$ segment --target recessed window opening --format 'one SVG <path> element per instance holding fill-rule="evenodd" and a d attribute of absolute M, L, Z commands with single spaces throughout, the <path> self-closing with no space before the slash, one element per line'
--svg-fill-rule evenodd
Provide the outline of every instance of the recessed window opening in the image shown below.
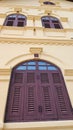
<path fill-rule="evenodd" d="M 4 24 L 6 26 L 16 26 L 21 27 L 26 26 L 26 16 L 25 16 L 21 14 L 12 14 L 8 16 L 7 17 Z"/>
<path fill-rule="evenodd" d="M 46 5 L 55 5 L 55 3 L 48 1 L 42 2 Z"/>
<path fill-rule="evenodd" d="M 61 29 L 63 28 L 60 22 L 57 18 L 50 16 L 44 16 L 41 18 L 42 22 L 42 26 L 46 28 L 50 28 Z"/>
<path fill-rule="evenodd" d="M 49 62 L 42 60 L 32 60 L 24 62 L 23 62 L 14 67 L 11 74 L 10 86 L 9 87 L 8 95 L 6 109 L 5 118 L 5 122 L 25 122 L 46 121 L 67 120 L 73 120 L 72 106 L 71 105 L 68 94 L 65 84 L 63 76 L 61 71 L 60 68 L 50 62 Z"/>

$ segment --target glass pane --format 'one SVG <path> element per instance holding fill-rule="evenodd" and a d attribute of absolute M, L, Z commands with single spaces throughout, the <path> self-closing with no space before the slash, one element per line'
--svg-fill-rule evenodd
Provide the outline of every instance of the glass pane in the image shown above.
<path fill-rule="evenodd" d="M 26 70 L 26 66 L 20 66 L 15 70 Z"/>
<path fill-rule="evenodd" d="M 50 24 L 49 23 L 45 23 L 44 26 L 46 28 L 51 28 Z"/>
<path fill-rule="evenodd" d="M 35 65 L 37 63 L 32 61 L 27 63 L 29 64 L 27 65 Z"/>
<path fill-rule="evenodd" d="M 8 21 L 6 25 L 7 26 L 13 26 L 13 21 Z"/>
<path fill-rule="evenodd" d="M 47 67 L 45 66 L 39 66 L 39 70 L 47 70 Z"/>
<path fill-rule="evenodd" d="M 12 17 L 16 17 L 17 15 L 18 14 L 13 14 Z"/>
<path fill-rule="evenodd" d="M 47 17 L 43 17 L 42 20 L 50 20 L 50 17 L 46 16 Z"/>
<path fill-rule="evenodd" d="M 38 65 L 46 65 L 48 63 L 44 62 L 40 61 L 39 63 L 38 61 Z"/>
<path fill-rule="evenodd" d="M 27 65 L 27 61 L 26 63 L 21 64 L 23 65 Z"/>
<path fill-rule="evenodd" d="M 53 66 L 48 66 L 48 70 L 57 70 L 57 68 Z"/>
<path fill-rule="evenodd" d="M 18 20 L 25 20 L 25 16 L 22 15 L 18 15 Z"/>
<path fill-rule="evenodd" d="M 18 22 L 17 26 L 22 27 L 24 26 L 24 22 Z"/>
<path fill-rule="evenodd" d="M 17 15 L 10 15 L 9 17 L 8 15 L 8 20 L 15 20 L 16 16 Z"/>
<path fill-rule="evenodd" d="M 18 18 L 24 18 L 26 17 L 22 15 L 18 15 Z"/>
<path fill-rule="evenodd" d="M 36 66 L 28 66 L 27 69 L 30 70 L 36 70 Z"/>
<path fill-rule="evenodd" d="M 59 24 L 54 24 L 55 28 L 57 29 L 61 28 Z"/>
<path fill-rule="evenodd" d="M 58 19 L 53 17 L 50 17 L 51 20 L 55 22 L 59 20 Z"/>

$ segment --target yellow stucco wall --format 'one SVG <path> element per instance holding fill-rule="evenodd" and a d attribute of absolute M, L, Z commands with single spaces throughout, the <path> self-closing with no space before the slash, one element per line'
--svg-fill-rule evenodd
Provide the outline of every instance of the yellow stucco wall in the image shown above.
<path fill-rule="evenodd" d="M 28 0 L 27 1 L 21 0 L 22 1 L 15 0 L 14 2 L 10 0 L 1 0 L 0 3 L 0 105 L 1 103 L 0 112 L 0 129 L 10 130 L 17 129 L 23 129 L 34 130 L 32 129 L 39 130 L 57 130 L 55 129 L 62 130 L 73 130 L 73 121 L 60 121 L 50 122 L 52 121 L 44 122 L 38 122 L 34 123 L 32 122 L 28 124 L 28 123 L 13 123 L 7 124 L 9 123 L 4 124 L 4 118 L 6 102 L 10 79 L 11 71 L 13 67 L 23 61 L 34 59 L 34 55 L 35 53 L 39 53 L 39 59 L 45 60 L 53 63 L 57 65 L 61 70 L 64 77 L 67 88 L 71 102 L 73 108 L 73 3 L 63 0 L 57 1 L 59 0 L 55 0 L 56 5 L 54 6 L 49 6 L 43 5 L 43 0 L 35 0 L 37 1 L 31 0 L 32 1 Z M 27 18 L 27 26 L 25 27 L 9 27 L 3 26 L 6 16 L 10 14 L 17 13 L 18 10 L 20 14 L 24 14 Z M 63 27 L 63 29 L 46 29 L 42 26 L 41 21 L 41 17 L 47 15 L 48 13 L 52 16 L 57 17 L 60 21 Z M 38 51 L 41 50 L 43 51 Z"/>

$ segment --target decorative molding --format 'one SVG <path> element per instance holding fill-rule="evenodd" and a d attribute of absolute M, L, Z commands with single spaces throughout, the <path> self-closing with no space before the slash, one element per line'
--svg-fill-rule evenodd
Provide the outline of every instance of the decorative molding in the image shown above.
<path fill-rule="evenodd" d="M 17 12 L 22 12 L 22 8 L 14 8 L 14 11 Z"/>
<path fill-rule="evenodd" d="M 71 46 L 69 45 L 73 46 L 73 40 L 72 39 L 70 40 L 60 39 L 62 40 L 56 39 L 45 39 L 41 38 L 43 39 L 37 38 L 7 38 L 3 37 L 1 38 L 0 36 L 0 44 L 30 44 L 34 45 L 35 44 L 40 45 L 41 44 L 48 45 L 46 44 L 52 45 L 56 45 L 67 46 Z"/>
<path fill-rule="evenodd" d="M 47 14 L 51 15 L 52 14 L 52 10 L 48 10 L 46 9 L 44 13 Z"/>
<path fill-rule="evenodd" d="M 17 7 L 13 5 L 7 5 L 3 3 L 2 5 L 0 2 L 0 5 L 4 7 L 5 8 L 6 7 L 15 9 L 13 8 L 21 8 L 23 11 L 24 8 L 29 10 L 30 9 L 39 9 L 44 10 L 42 9 L 46 10 L 46 6 L 29 6 L 19 5 L 21 6 L 17 5 Z M 59 6 L 49 6 L 48 11 L 49 9 L 53 10 L 57 10 L 66 11 L 71 11 L 69 12 L 73 11 L 73 8 L 63 8 Z M 58 5 L 59 3 L 58 1 L 58 3 L 56 2 Z"/>
<path fill-rule="evenodd" d="M 60 17 L 61 21 L 64 22 L 68 22 L 68 18 L 66 17 Z"/>
<path fill-rule="evenodd" d="M 11 69 L 7 69 L 3 68 L 5 69 L 0 69 L 0 82 L 9 82 L 11 73 Z"/>
<path fill-rule="evenodd" d="M 42 27 L 41 25 L 41 27 L 33 26 L 28 26 L 20 27 L 10 26 L 6 26 L 0 25 L 0 29 L 2 32 L 2 28 L 4 31 L 4 29 L 9 30 L 22 30 L 20 31 L 26 30 L 30 30 L 28 29 L 34 30 L 34 28 L 37 29 L 44 31 L 53 32 L 64 32 L 62 33 L 69 32 L 73 32 L 73 29 L 69 28 L 69 29 L 64 28 L 66 29 L 58 29 L 50 28 L 52 29 Z M 41 19 L 41 16 L 37 17 L 33 17 L 32 21 L 33 20 L 37 20 L 36 19 L 38 20 Z"/>
<path fill-rule="evenodd" d="M 41 16 L 39 15 L 34 15 L 36 16 L 32 15 L 28 15 L 27 18 L 29 20 L 40 20 Z"/>
<path fill-rule="evenodd" d="M 5 69 L 0 69 L 0 75 L 10 75 L 11 71 L 11 69 L 7 69 L 3 68 Z"/>
<path fill-rule="evenodd" d="M 0 18 L 5 18 L 6 16 L 6 14 L 4 14 L 0 13 Z"/>
<path fill-rule="evenodd" d="M 31 49 L 30 47 L 30 52 L 33 54 L 41 54 L 43 52 L 43 48 L 32 47 Z"/>
<path fill-rule="evenodd" d="M 70 11 L 73 11 L 73 8 L 70 8 Z"/>
<path fill-rule="evenodd" d="M 21 30 L 21 31 L 27 28 L 28 27 L 23 27 L 11 26 L 6 26 L 0 25 L 0 29 L 1 29 L 5 30 L 3 29 L 10 30 Z"/>
<path fill-rule="evenodd" d="M 68 69 L 64 71 L 65 76 L 73 76 L 73 69 Z"/>
<path fill-rule="evenodd" d="M 32 15 L 28 15 L 27 18 L 29 20 L 33 20 L 34 16 Z"/>

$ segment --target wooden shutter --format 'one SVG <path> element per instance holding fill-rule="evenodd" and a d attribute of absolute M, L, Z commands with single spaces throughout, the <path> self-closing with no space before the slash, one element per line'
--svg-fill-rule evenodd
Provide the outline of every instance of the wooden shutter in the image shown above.
<path fill-rule="evenodd" d="M 47 73 L 43 72 L 45 73 L 40 73 L 40 76 L 41 84 L 44 83 L 49 83 L 48 73 Z"/>
<path fill-rule="evenodd" d="M 12 84 L 11 82 L 8 94 L 8 97 L 6 110 L 5 121 L 8 122 L 9 121 L 10 122 L 17 121 L 21 121 L 22 115 L 22 111 L 23 105 L 22 101 L 23 93 L 23 85 L 22 87 L 23 79 L 23 73 L 20 72 L 20 73 L 15 72 L 12 76 Z"/>
<path fill-rule="evenodd" d="M 58 73 L 52 73 L 53 81 L 54 91 L 55 99 L 57 110 L 58 115 L 58 119 L 67 119 L 65 120 L 73 119 L 72 109 L 70 101 L 68 96 L 67 89 L 66 89 L 64 81 L 62 76 L 61 73 L 57 72 Z"/>
<path fill-rule="evenodd" d="M 35 83 L 35 73 L 33 72 L 27 72 L 27 83 Z"/>
<path fill-rule="evenodd" d="M 57 119 L 57 115 L 55 103 L 53 102 L 55 102 L 52 88 L 50 80 L 50 73 L 49 75 L 48 71 L 43 72 L 45 71 L 41 71 L 40 74 L 40 79 L 38 83 L 40 84 L 38 85 L 40 88 L 40 97 L 41 99 L 40 106 L 42 106 L 41 119 L 42 120 L 56 120 Z"/>
<path fill-rule="evenodd" d="M 43 62 L 35 61 L 35 63 L 34 67 L 30 65 L 30 67 L 28 67 L 29 65 L 30 64 L 26 63 L 26 69 L 18 69 L 18 71 L 15 67 L 12 73 L 10 85 L 8 94 L 8 98 L 7 102 L 5 118 L 5 122 L 15 122 L 32 121 L 57 120 L 69 120 L 73 119 L 72 108 L 67 91 L 60 69 L 52 65 L 52 68 L 51 65 Z"/>
<path fill-rule="evenodd" d="M 20 121 L 21 120 L 22 112 L 22 86 L 14 86 L 16 85 L 12 86 L 12 89 L 11 89 L 8 97 L 9 99 L 7 103 L 6 117 L 6 121 L 9 122 L 7 121 L 11 122 L 16 121 Z"/>
<path fill-rule="evenodd" d="M 32 71 L 27 71 L 26 76 L 26 84 L 24 85 L 25 89 L 25 93 L 24 91 L 25 95 L 24 102 L 24 108 L 23 112 L 24 110 L 23 120 L 26 121 L 33 121 L 38 119 L 38 115 L 37 112 L 38 114 L 37 108 L 38 104 L 37 106 L 38 101 L 37 97 L 38 98 L 37 89 L 37 85 L 36 81 L 37 83 L 36 77 L 36 73 Z"/>
<path fill-rule="evenodd" d="M 22 83 L 23 81 L 23 73 L 20 72 L 19 74 L 18 72 L 14 74 L 14 83 Z"/>

